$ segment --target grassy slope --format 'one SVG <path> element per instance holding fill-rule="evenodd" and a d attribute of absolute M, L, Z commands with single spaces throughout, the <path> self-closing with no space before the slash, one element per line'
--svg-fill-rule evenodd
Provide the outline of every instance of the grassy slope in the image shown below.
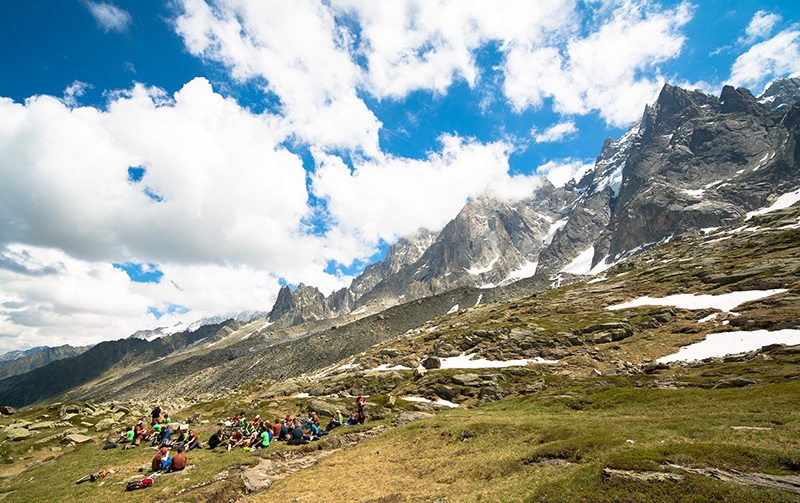
<path fill-rule="evenodd" d="M 694 476 L 681 483 L 603 483 L 601 475 L 602 468 L 657 470 L 666 459 L 680 464 L 783 473 L 800 462 L 800 392 L 798 380 L 750 389 L 728 390 L 681 390 L 673 391 L 597 386 L 590 380 L 582 380 L 583 390 L 558 390 L 536 398 L 506 400 L 476 409 L 445 411 L 433 419 L 416 422 L 326 459 L 303 475 L 276 482 L 266 493 L 250 498 L 253 502 L 292 501 L 313 494 L 309 501 L 429 502 L 439 498 L 462 502 L 563 501 L 797 501 L 796 495 L 732 485 L 719 481 Z M 730 426 L 770 426 L 768 431 L 736 431 Z M 571 465 L 535 465 L 549 459 L 566 459 Z M 463 431 L 469 436 L 461 442 Z"/>
<path fill-rule="evenodd" d="M 40 432 L 34 439 L 0 445 L 0 459 L 11 458 L 0 481 L 4 502 L 81 500 L 108 501 L 232 501 L 244 496 L 252 502 L 301 501 L 421 502 L 426 501 L 609 501 L 799 501 L 796 494 L 744 486 L 686 473 L 684 482 L 603 482 L 603 468 L 658 470 L 667 460 L 685 466 L 793 475 L 800 471 L 800 355 L 769 353 L 754 359 L 670 367 L 650 374 L 588 376 L 589 369 L 613 370 L 622 360 L 638 363 L 671 353 L 681 345 L 701 339 L 708 333 L 743 328 L 796 328 L 799 319 L 800 233 L 784 225 L 797 222 L 798 209 L 763 218 L 761 224 L 785 229 L 773 232 L 720 235 L 703 240 L 684 238 L 650 251 L 608 272 L 606 281 L 565 287 L 532 297 L 464 309 L 439 319 L 384 345 L 411 354 L 430 354 L 438 339 L 456 344 L 477 329 L 536 327 L 536 339 L 553 351 L 565 350 L 560 339 L 593 324 L 627 319 L 635 334 L 619 342 L 572 347 L 558 366 L 488 371 L 511 397 L 476 408 L 477 394 L 463 396 L 463 408 L 439 412 L 436 417 L 408 424 L 327 456 L 313 467 L 277 481 L 264 493 L 247 495 L 235 471 L 282 450 L 297 450 L 280 444 L 263 453 L 190 452 L 195 470 L 157 480 L 154 488 L 124 494 L 124 482 L 140 475 L 135 468 L 149 462 L 153 450 L 101 450 L 98 443 L 55 451 L 62 430 Z M 726 315 L 701 325 L 696 321 L 709 313 L 674 310 L 668 323 L 651 322 L 666 309 L 646 307 L 623 311 L 605 311 L 606 306 L 644 294 L 655 296 L 684 292 L 716 293 L 765 288 L 790 288 L 786 295 L 736 308 L 740 316 Z M 400 400 L 392 407 L 387 395 L 423 394 L 465 371 L 439 370 L 415 381 L 408 370 L 374 375 L 357 371 L 320 379 L 318 386 L 364 387 L 369 390 L 371 416 L 385 415 L 384 424 L 401 411 L 420 407 Z M 179 419 L 197 411 L 209 419 L 246 409 L 269 417 L 306 411 L 307 400 L 287 399 L 251 384 L 220 400 L 174 413 Z M 757 379 L 754 388 L 711 389 L 718 380 L 734 375 Z M 99 483 L 73 484 L 79 476 L 108 467 L 123 469 Z M 31 420 L 55 413 L 40 407 L 22 411 L 16 416 Z M 502 355 L 510 339 L 498 338 L 484 350 Z M 382 357 L 377 347 L 359 358 L 377 364 Z M 526 396 L 520 393 L 543 378 L 545 389 Z M 350 399 L 328 399 L 342 408 L 350 406 Z M 215 426 L 204 425 L 200 437 L 207 438 Z M 564 465 L 540 464 L 555 459 L 571 463 Z M 733 426 L 770 428 L 742 430 Z"/>

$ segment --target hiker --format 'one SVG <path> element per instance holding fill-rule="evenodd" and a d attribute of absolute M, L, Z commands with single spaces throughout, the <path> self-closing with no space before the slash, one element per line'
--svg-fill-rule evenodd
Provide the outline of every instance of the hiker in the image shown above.
<path fill-rule="evenodd" d="M 133 445 L 139 446 L 141 441 L 145 437 L 146 429 L 143 421 L 140 419 L 134 428 L 134 436 Z"/>
<path fill-rule="evenodd" d="M 232 447 L 244 447 L 246 440 L 243 434 L 239 429 L 235 429 L 231 434 L 229 438 L 228 450 L 230 451 Z"/>
<path fill-rule="evenodd" d="M 365 409 L 366 399 L 363 395 L 359 395 L 356 401 L 357 409 L 357 415 L 356 417 L 359 424 L 363 424 L 365 420 Z"/>
<path fill-rule="evenodd" d="M 155 423 L 145 436 L 147 440 L 151 441 L 151 447 L 159 444 L 159 437 L 161 436 L 163 428 L 159 423 Z"/>
<path fill-rule="evenodd" d="M 151 412 L 151 425 L 155 425 L 159 423 L 159 419 L 161 415 L 161 409 L 160 405 L 156 405 L 152 411 Z"/>
<path fill-rule="evenodd" d="M 189 451 L 196 448 L 202 448 L 197 434 L 192 430 L 188 430 L 187 434 L 187 438 L 185 442 L 185 451 Z"/>
<path fill-rule="evenodd" d="M 258 449 L 263 449 L 268 447 L 272 438 L 272 429 L 265 429 L 260 435 L 260 441 L 257 446 Z"/>
<path fill-rule="evenodd" d="M 176 453 L 172 458 L 171 462 L 167 468 L 167 472 L 181 471 L 186 467 L 187 461 L 187 456 L 184 449 L 178 449 Z"/>
<path fill-rule="evenodd" d="M 295 420 L 294 427 L 291 432 L 289 440 L 287 442 L 288 445 L 299 445 L 307 443 L 308 441 L 304 436 L 300 421 Z"/>
<path fill-rule="evenodd" d="M 351 415 L 348 420 L 345 424 L 345 426 L 350 426 L 359 424 L 358 421 L 356 414 L 351 414 Z"/>
<path fill-rule="evenodd" d="M 130 427 L 120 434 L 119 444 L 125 443 L 127 444 L 132 443 L 134 438 L 134 434 L 133 427 Z"/>
<path fill-rule="evenodd" d="M 277 418 L 276 418 L 274 423 L 270 426 L 272 433 L 272 438 L 280 441 L 282 425 L 279 419 Z"/>
<path fill-rule="evenodd" d="M 340 411 L 337 410 L 335 415 L 329 422 L 325 427 L 325 431 L 328 432 L 334 428 L 343 425 L 343 417 Z"/>
<path fill-rule="evenodd" d="M 218 431 L 209 438 L 208 445 L 211 450 L 218 446 L 223 445 L 221 446 L 227 445 L 225 434 L 223 429 L 218 429 Z"/>
<path fill-rule="evenodd" d="M 284 441 L 289 439 L 290 435 L 289 431 L 290 431 L 286 421 L 282 421 L 280 427 L 280 432 L 278 436 L 279 441 L 280 440 L 284 440 Z"/>
<path fill-rule="evenodd" d="M 159 446 L 164 447 L 168 447 L 172 446 L 171 430 L 168 425 L 163 425 L 161 432 L 157 439 Z"/>
<path fill-rule="evenodd" d="M 320 431 L 317 425 L 309 420 L 306 427 L 307 435 L 308 440 L 313 441 L 320 439 Z"/>
<path fill-rule="evenodd" d="M 151 463 L 151 470 L 154 472 L 158 472 L 162 470 L 168 466 L 171 459 L 168 454 L 168 449 L 165 447 L 163 447 L 158 450 Z"/>
<path fill-rule="evenodd" d="M 309 417 L 310 422 L 311 422 L 317 426 L 320 426 L 320 422 L 319 418 L 316 413 L 312 411 Z"/>
<path fill-rule="evenodd" d="M 164 412 L 163 417 L 164 415 L 164 423 L 167 423 L 165 424 L 170 425 L 172 421 L 167 412 Z"/>
<path fill-rule="evenodd" d="M 162 447 L 160 451 L 162 454 L 162 466 L 161 470 L 166 471 L 170 466 L 173 458 L 168 454 L 168 450 L 166 447 Z"/>

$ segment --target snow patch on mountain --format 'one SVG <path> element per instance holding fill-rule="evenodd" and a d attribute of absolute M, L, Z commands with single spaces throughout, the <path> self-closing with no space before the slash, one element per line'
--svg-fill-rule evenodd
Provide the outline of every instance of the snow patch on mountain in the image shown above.
<path fill-rule="evenodd" d="M 787 208 L 795 204 L 800 201 L 800 189 L 784 194 L 777 199 L 771 206 L 747 213 L 745 220 L 751 219 L 752 217 Z"/>
<path fill-rule="evenodd" d="M 477 276 L 491 271 L 500 258 L 500 255 L 497 255 L 486 267 L 480 268 L 473 267 L 467 270 L 468 273 L 472 275 Z"/>
<path fill-rule="evenodd" d="M 669 363 L 679 361 L 694 361 L 714 357 L 720 357 L 733 354 L 737 354 L 757 350 L 767 345 L 776 344 L 796 345 L 800 343 L 800 330 L 792 329 L 785 329 L 777 331 L 758 330 L 754 331 L 739 331 L 709 334 L 703 341 L 687 346 L 682 347 L 678 352 L 658 359 L 658 363 Z"/>

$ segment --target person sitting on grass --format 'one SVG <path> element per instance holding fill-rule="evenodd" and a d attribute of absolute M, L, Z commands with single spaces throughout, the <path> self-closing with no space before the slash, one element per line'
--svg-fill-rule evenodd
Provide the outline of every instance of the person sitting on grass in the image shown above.
<path fill-rule="evenodd" d="M 263 449 L 269 447 L 270 442 L 272 438 L 272 433 L 271 429 L 265 429 L 260 433 L 259 437 L 259 441 L 256 449 Z"/>
<path fill-rule="evenodd" d="M 334 428 L 343 425 L 343 417 L 340 411 L 338 409 L 334 416 L 325 427 L 325 431 L 329 432 Z"/>
<path fill-rule="evenodd" d="M 140 445 L 141 440 L 143 440 L 146 433 L 146 427 L 143 420 L 139 420 L 137 424 L 134 428 L 134 436 L 133 445 L 138 446 Z"/>
<path fill-rule="evenodd" d="M 167 425 L 163 425 L 161 432 L 158 437 L 159 446 L 164 447 L 169 447 L 172 445 L 171 428 Z"/>
<path fill-rule="evenodd" d="M 172 458 L 171 462 L 166 469 L 167 472 L 172 472 L 179 471 L 183 470 L 186 466 L 187 462 L 187 455 L 183 449 L 178 449 L 176 453 Z"/>
<path fill-rule="evenodd" d="M 199 439 L 198 435 L 192 430 L 188 430 L 188 435 L 187 439 L 185 443 L 185 451 L 189 451 L 198 448 L 202 448 Z"/>
<path fill-rule="evenodd" d="M 151 441 L 151 447 L 158 445 L 159 441 L 159 437 L 161 436 L 163 427 L 160 423 L 155 424 L 145 437 Z"/>
<path fill-rule="evenodd" d="M 151 463 L 151 470 L 154 472 L 158 472 L 168 467 L 172 459 L 168 454 L 168 449 L 165 447 L 163 447 L 158 450 Z"/>
<path fill-rule="evenodd" d="M 208 445 L 211 450 L 219 446 L 227 446 L 227 441 L 226 436 L 223 429 L 218 429 L 218 431 L 209 438 Z"/>
<path fill-rule="evenodd" d="M 296 420 L 294 423 L 292 431 L 291 431 L 289 440 L 287 442 L 288 445 L 301 445 L 309 442 L 308 441 L 303 434 L 302 426 L 299 420 Z"/>

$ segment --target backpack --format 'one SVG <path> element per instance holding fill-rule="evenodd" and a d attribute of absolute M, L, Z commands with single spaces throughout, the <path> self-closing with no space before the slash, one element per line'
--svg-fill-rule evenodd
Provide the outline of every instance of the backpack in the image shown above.
<path fill-rule="evenodd" d="M 125 490 L 127 491 L 131 491 L 152 486 L 153 480 L 150 476 L 139 481 L 132 481 L 128 483 Z"/>

